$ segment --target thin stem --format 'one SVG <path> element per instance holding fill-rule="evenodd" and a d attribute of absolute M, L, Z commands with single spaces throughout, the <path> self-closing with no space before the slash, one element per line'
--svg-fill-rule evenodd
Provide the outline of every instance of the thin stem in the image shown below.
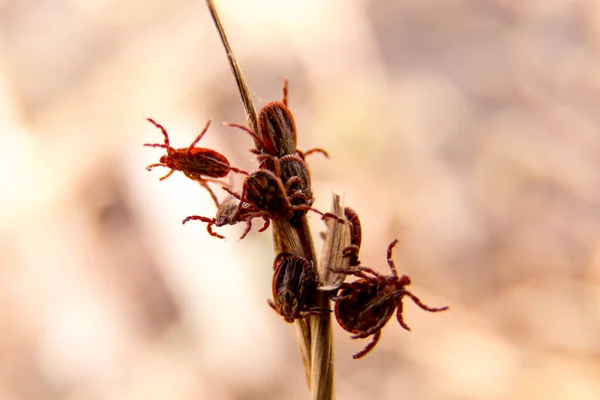
<path fill-rule="evenodd" d="M 240 93 L 241 98 L 247 117 L 247 121 L 250 127 L 254 132 L 258 132 L 257 114 L 251 97 L 250 91 L 227 38 L 225 31 L 222 25 L 215 7 L 212 0 L 206 0 L 207 6 L 219 34 L 222 43 L 226 52 L 228 61 Z M 255 143 L 258 149 L 259 143 Z"/>
<path fill-rule="evenodd" d="M 333 351 L 330 316 L 312 315 L 306 319 L 302 318 L 296 320 L 300 349 L 304 364 L 307 382 L 310 392 L 310 398 L 314 400 L 330 400 L 334 398 L 334 374 Z M 312 239 L 305 215 L 298 223 L 292 224 L 288 221 L 282 220 L 274 220 L 272 226 L 274 250 L 276 254 L 286 252 L 295 255 L 301 256 L 318 265 Z M 246 112 L 249 127 L 255 132 L 259 132 L 256 113 L 248 87 L 232 51 L 212 0 L 206 0 L 207 5 L 220 36 Z M 333 243 L 324 248 L 323 262 L 318 270 L 320 278 L 327 278 L 330 274 L 328 266 L 342 266 L 336 258 L 336 254 L 341 257 L 342 249 L 350 244 L 350 233 L 346 226 L 330 219 L 328 237 L 337 238 L 334 243 L 343 243 L 343 248 Z M 315 297 L 313 306 L 330 309 L 330 303 L 326 293 L 319 291 Z M 339 196 L 334 196 L 334 213 L 339 217 L 344 218 L 343 210 L 340 205 Z M 329 280 L 320 280 L 321 286 L 330 284 Z M 255 137 L 255 144 L 259 149 L 260 145 Z M 336 225 L 347 228 L 341 230 Z M 339 240 L 340 234 L 346 238 Z"/>

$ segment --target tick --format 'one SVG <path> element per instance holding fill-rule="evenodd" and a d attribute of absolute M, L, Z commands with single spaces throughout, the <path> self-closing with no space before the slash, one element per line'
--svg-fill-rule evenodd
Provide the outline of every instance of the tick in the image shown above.
<path fill-rule="evenodd" d="M 242 213 L 243 204 L 248 203 L 253 207 L 261 211 L 261 214 L 256 216 L 263 216 L 273 219 L 281 219 L 290 220 L 294 217 L 294 213 L 298 211 L 312 211 L 321 215 L 322 219 L 333 218 L 344 224 L 344 220 L 331 213 L 324 213 L 309 206 L 304 204 L 294 205 L 290 201 L 297 197 L 296 195 L 288 196 L 280 178 L 270 171 L 265 169 L 260 169 L 250 174 L 244 181 L 242 194 L 235 193 L 227 187 L 223 186 L 223 189 L 240 201 L 238 208 L 237 214 Z"/>
<path fill-rule="evenodd" d="M 308 167 L 305 161 L 296 154 L 291 155 L 286 155 L 280 158 L 264 155 L 257 157 L 261 163 L 259 168 L 267 169 L 275 173 L 280 179 L 286 190 L 287 195 L 291 198 L 290 203 L 293 205 L 304 205 L 311 206 L 315 201 L 312 190 L 310 174 Z M 296 220 L 306 214 L 307 210 L 300 210 L 295 212 L 294 216 L 291 220 Z"/>
<path fill-rule="evenodd" d="M 318 284 L 317 273 L 313 263 L 302 257 L 291 255 L 287 253 L 279 253 L 274 261 L 274 273 L 272 283 L 273 301 L 267 300 L 270 307 L 283 317 L 286 322 L 291 323 L 300 318 L 315 314 L 328 316 L 331 311 L 329 309 L 320 307 L 313 307 L 311 303 Z"/>
<path fill-rule="evenodd" d="M 170 144 L 169 136 L 165 128 L 150 118 L 146 119 L 161 131 L 164 137 L 164 144 L 146 144 L 143 146 L 153 147 L 157 147 L 166 149 L 167 153 L 161 157 L 158 163 L 150 164 L 145 168 L 149 171 L 156 167 L 166 167 L 171 170 L 159 180 L 163 180 L 169 177 L 176 171 L 180 171 L 189 178 L 198 182 L 209 191 L 213 199 L 218 207 L 218 201 L 214 193 L 206 182 L 224 183 L 214 178 L 222 178 L 227 176 L 231 171 L 247 175 L 249 173 L 230 166 L 228 159 L 220 153 L 214 150 L 207 148 L 195 147 L 208 130 L 211 121 L 209 120 L 201 132 L 187 148 L 173 148 Z"/>
<path fill-rule="evenodd" d="M 264 221 L 263 227 L 258 232 L 263 232 L 270 226 L 270 220 L 261 211 L 254 208 L 248 203 L 243 203 L 239 215 L 237 212 L 241 202 L 233 196 L 229 195 L 220 203 L 215 218 L 210 218 L 196 215 L 185 218 L 182 222 L 184 224 L 191 220 L 196 220 L 207 223 L 207 230 L 210 235 L 222 239 L 226 238 L 212 230 L 212 226 L 220 227 L 226 225 L 232 225 L 246 221 L 246 227 L 239 240 L 244 239 L 251 229 L 252 225 L 251 220 L 256 217 L 262 217 Z"/>
<path fill-rule="evenodd" d="M 396 317 L 400 325 L 410 332 L 410 328 L 403 320 L 403 306 L 402 301 L 405 296 L 409 297 L 414 303 L 422 309 L 431 312 L 440 312 L 448 309 L 450 307 L 430 307 L 422 303 L 420 299 L 407 290 L 406 286 L 410 285 L 411 281 L 409 277 L 405 275 L 398 277 L 397 271 L 392 256 L 393 249 L 399 240 L 396 239 L 389 244 L 387 252 L 387 261 L 392 275 L 383 275 L 369 267 L 357 266 L 352 268 L 334 269 L 332 271 L 356 276 L 360 279 L 350 283 L 343 283 L 337 295 L 330 298 L 335 302 L 334 310 L 336 319 L 341 327 L 352 334 L 351 339 L 366 338 L 373 335 L 371 342 L 361 351 L 353 355 L 354 359 L 361 358 L 370 352 L 378 342 L 381 336 L 381 330 L 396 311 Z"/>
<path fill-rule="evenodd" d="M 329 154 L 323 148 L 317 148 L 311 149 L 305 152 L 297 149 L 297 132 L 294 118 L 292 113 L 288 107 L 288 82 L 286 78 L 284 82 L 283 92 L 284 96 L 282 101 L 275 101 L 265 104 L 260 111 L 258 117 L 258 133 L 254 132 L 245 126 L 238 124 L 226 124 L 241 129 L 250 134 L 258 145 L 259 148 L 251 150 L 254 154 L 266 154 L 276 157 L 282 157 L 289 154 L 297 154 L 303 159 L 307 156 L 313 153 L 320 153 L 329 159 Z"/>

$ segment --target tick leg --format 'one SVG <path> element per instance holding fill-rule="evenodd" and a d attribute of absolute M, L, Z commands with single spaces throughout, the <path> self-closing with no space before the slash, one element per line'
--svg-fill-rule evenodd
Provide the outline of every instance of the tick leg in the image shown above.
<path fill-rule="evenodd" d="M 282 101 L 285 106 L 287 107 L 288 105 L 288 79 L 286 78 L 284 79 L 283 92 L 283 97 Z"/>
<path fill-rule="evenodd" d="M 321 285 L 317 287 L 317 290 L 328 294 L 330 299 L 333 297 L 336 297 L 336 300 L 339 299 L 337 296 L 331 296 L 335 293 L 339 292 L 339 291 L 342 287 L 343 284 L 338 284 L 336 285 Z"/>
<path fill-rule="evenodd" d="M 326 220 L 327 218 L 331 218 L 336 220 L 339 223 L 345 223 L 346 221 L 342 218 L 341 218 L 330 212 L 323 213 L 319 211 L 312 208 L 310 209 L 320 214 L 322 220 Z"/>
<path fill-rule="evenodd" d="M 163 144 L 147 144 L 149 143 L 142 145 L 145 147 L 155 147 L 169 149 L 169 147 Z"/>
<path fill-rule="evenodd" d="M 239 239 L 240 240 L 244 239 L 249 232 L 250 232 L 252 225 L 251 221 L 252 219 L 253 218 L 248 218 L 246 222 L 246 227 Z"/>
<path fill-rule="evenodd" d="M 156 127 L 161 130 L 162 133 L 164 137 L 164 144 L 166 148 L 169 148 L 170 147 L 170 143 L 168 134 L 165 128 L 161 125 L 156 122 L 152 119 L 150 118 L 148 118 L 146 119 Z M 158 146 L 154 146 L 152 147 L 156 147 Z"/>
<path fill-rule="evenodd" d="M 268 299 L 267 298 L 267 302 L 270 307 L 279 314 L 279 312 L 277 308 L 273 302 L 272 300 Z"/>
<path fill-rule="evenodd" d="M 285 186 L 286 192 L 289 192 L 291 190 L 291 186 L 294 184 L 297 184 L 301 189 L 304 185 L 304 181 L 303 183 L 302 179 L 297 176 L 295 176 L 290 178 L 285 182 Z"/>
<path fill-rule="evenodd" d="M 298 190 L 289 195 L 288 194 L 288 199 L 291 203 L 291 201 L 298 198 L 302 200 L 303 202 L 308 203 L 310 202 L 312 204 L 311 200 L 315 201 L 310 197 L 303 193 L 299 190 Z M 286 190 L 287 194 L 288 193 L 290 191 Z"/>
<path fill-rule="evenodd" d="M 242 174 L 248 176 L 249 174 L 248 172 L 238 169 L 239 168 L 230 167 L 230 171 L 231 171 Z"/>
<path fill-rule="evenodd" d="M 404 322 L 403 317 L 403 305 L 401 301 L 398 301 L 398 306 L 397 310 L 396 315 L 398 322 L 405 330 L 410 331 L 411 331 L 411 328 Z"/>
<path fill-rule="evenodd" d="M 342 296 L 330 296 L 330 300 L 335 301 L 333 302 L 338 302 L 338 301 L 354 297 L 354 293 L 350 293 Z M 339 291 L 350 287 L 352 285 L 349 283 L 341 283 L 337 287 L 330 289 L 333 291 Z"/>
<path fill-rule="evenodd" d="M 223 190 L 242 202 L 242 196 L 239 194 L 235 192 L 229 188 L 225 186 L 222 186 L 222 188 Z"/>
<path fill-rule="evenodd" d="M 325 158 L 329 159 L 330 157 L 329 153 L 325 150 L 321 148 L 312 148 L 314 149 L 310 149 L 304 152 L 300 152 L 303 159 L 307 156 L 315 153 L 319 153 L 323 155 Z"/>
<path fill-rule="evenodd" d="M 263 227 L 260 230 L 259 228 L 259 232 L 264 232 L 270 225 L 270 219 L 267 217 L 263 215 L 262 217 L 264 221 Z"/>
<path fill-rule="evenodd" d="M 369 276 L 355 267 L 350 267 L 352 268 L 329 268 L 329 270 L 336 273 L 340 273 L 348 275 L 351 275 L 368 280 L 372 279 L 373 278 Z"/>
<path fill-rule="evenodd" d="M 204 188 L 208 191 L 215 204 L 217 208 L 219 208 L 219 204 L 220 206 L 218 199 L 213 191 L 208 185 L 207 181 L 203 180 L 197 180 L 198 183 Z"/>
<path fill-rule="evenodd" d="M 376 277 L 382 277 L 384 276 L 377 271 L 371 268 L 362 266 L 354 266 L 353 269 L 367 273 L 368 273 Z"/>
<path fill-rule="evenodd" d="M 449 309 L 449 307 L 448 306 L 440 307 L 431 307 L 426 305 L 422 303 L 420 299 L 411 293 L 405 290 L 404 289 L 405 294 L 416 304 L 422 309 L 431 312 L 440 312 Z"/>
<path fill-rule="evenodd" d="M 377 278 L 378 277 L 383 277 L 381 274 L 371 268 L 360 266 L 353 266 L 349 268 L 337 268 L 339 269 L 330 268 L 330 270 L 334 272 L 343 273 L 348 275 L 352 275 L 369 280 L 374 278 L 365 274 L 368 273 L 372 275 Z"/>
<path fill-rule="evenodd" d="M 357 353 L 353 355 L 353 359 L 357 359 L 361 358 L 370 352 L 376 345 L 380 339 L 381 335 L 381 331 L 375 333 L 372 340 L 364 349 Z"/>
<path fill-rule="evenodd" d="M 245 216 L 247 225 L 245 230 L 240 238 L 240 240 L 244 239 L 246 235 L 250 232 L 251 228 L 251 220 L 256 217 L 262 217 L 264 221 L 263 227 L 258 230 L 258 232 L 264 232 L 270 225 L 270 219 L 265 216 L 262 212 L 261 212 L 254 214 Z"/>
<path fill-rule="evenodd" d="M 151 171 L 154 167 L 162 166 L 163 167 L 167 167 L 168 169 L 168 166 L 162 163 L 153 163 L 155 164 L 151 164 L 147 166 L 146 167 L 147 171 Z"/>
<path fill-rule="evenodd" d="M 190 152 L 201 139 L 206 133 L 210 125 L 211 121 L 210 119 L 209 119 L 201 132 L 190 145 L 187 150 L 187 154 L 191 153 Z"/>
<path fill-rule="evenodd" d="M 247 127 L 243 125 L 235 123 L 227 123 L 224 125 L 237 128 L 242 130 L 246 132 L 251 135 L 255 142 L 263 149 L 264 149 L 264 143 L 261 138 L 261 137 L 256 134 L 258 133 L 256 133 Z"/>
<path fill-rule="evenodd" d="M 296 205 L 291 207 L 293 211 L 304 210 L 312 211 L 320 215 L 322 220 L 329 218 L 335 219 L 338 223 L 343 223 L 347 222 L 343 219 L 330 212 L 328 212 L 324 213 L 311 207 L 307 205 Z"/>
<path fill-rule="evenodd" d="M 397 276 L 397 269 L 396 269 L 394 261 L 392 259 L 393 250 L 394 246 L 398 243 L 398 239 L 394 239 L 389 245 L 388 247 L 387 254 L 387 258 L 388 264 L 392 272 L 392 275 Z"/>
<path fill-rule="evenodd" d="M 171 169 L 168 173 L 159 179 L 161 181 L 166 179 L 172 175 L 175 170 Z"/>
<path fill-rule="evenodd" d="M 244 205 L 243 199 L 246 197 L 245 184 L 240 197 L 238 198 L 240 201 L 238 205 L 237 210 L 234 215 L 233 218 L 234 221 L 240 221 L 240 217 L 242 209 L 243 203 Z M 233 195 L 233 193 L 231 192 L 229 193 Z"/>
<path fill-rule="evenodd" d="M 207 223 L 207 230 L 210 235 L 221 239 L 225 239 L 225 237 L 221 235 L 220 235 L 212 230 L 212 226 L 214 225 L 214 219 L 206 218 L 208 217 L 198 216 L 187 216 L 182 222 L 182 224 L 184 224 L 191 220 L 199 220 L 199 221 Z"/>
<path fill-rule="evenodd" d="M 308 310 L 304 311 L 301 313 L 301 317 L 304 318 L 310 315 L 317 315 L 329 317 L 331 312 L 331 310 L 327 308 L 319 307 L 313 307 Z"/>
<path fill-rule="evenodd" d="M 276 157 L 266 154 L 265 154 L 257 156 L 257 160 L 261 163 L 267 160 L 271 160 L 273 163 L 273 171 L 278 178 L 281 178 L 281 167 L 280 160 Z M 269 168 L 265 168 L 269 170 L 271 169 Z"/>

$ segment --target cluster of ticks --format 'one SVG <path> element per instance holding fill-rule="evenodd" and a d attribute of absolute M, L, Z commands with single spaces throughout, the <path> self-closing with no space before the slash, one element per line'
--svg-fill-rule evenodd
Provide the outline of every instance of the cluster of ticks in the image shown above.
<path fill-rule="evenodd" d="M 226 157 L 213 149 L 196 147 L 209 128 L 210 119 L 202 131 L 187 148 L 171 147 L 167 130 L 152 119 L 147 120 L 162 131 L 164 144 L 145 144 L 145 146 L 162 148 L 167 151 L 158 162 L 147 166 L 147 171 L 159 166 L 168 168 L 169 172 L 159 180 L 164 180 L 176 171 L 180 171 L 188 178 L 197 182 L 209 192 L 217 207 L 216 215 L 212 218 L 196 215 L 185 218 L 183 224 L 193 219 L 206 223 L 208 233 L 215 238 L 225 239 L 212 228 L 246 222 L 246 227 L 240 239 L 244 239 L 251 230 L 253 218 L 261 218 L 264 222 L 259 232 L 265 231 L 273 220 L 286 220 L 295 225 L 310 211 L 318 213 L 323 220 L 330 218 L 340 223 L 348 224 L 351 236 L 350 245 L 342 250 L 343 256 L 349 260 L 349 267 L 329 266 L 330 271 L 358 278 L 352 282 L 339 284 L 333 289 L 324 289 L 335 304 L 334 314 L 340 326 L 352 334 L 351 339 L 373 337 L 364 349 L 353 355 L 354 359 L 361 358 L 371 351 L 380 339 L 382 329 L 395 312 L 399 324 L 406 330 L 411 330 L 403 319 L 403 298 L 408 297 L 421 309 L 431 312 L 445 311 L 448 307 L 430 308 L 405 288 L 412 282 L 407 275 L 399 276 L 391 255 L 398 240 L 393 240 L 387 248 L 387 261 L 392 274 L 384 275 L 371 268 L 361 265 L 359 254 L 362 237 L 359 216 L 353 209 L 345 207 L 343 219 L 329 212 L 324 213 L 312 207 L 315 199 L 311 187 L 311 179 L 306 159 L 309 154 L 318 153 L 330 158 L 325 150 L 317 148 L 303 152 L 297 149 L 297 133 L 293 116 L 288 107 L 288 88 L 285 80 L 282 101 L 269 102 L 260 111 L 258 117 L 258 133 L 240 124 L 227 124 L 251 134 L 257 147 L 250 150 L 256 157 L 259 167 L 251 173 L 232 167 Z M 318 275 L 314 263 L 301 256 L 281 253 L 274 258 L 274 272 L 272 282 L 273 299 L 267 302 L 288 323 L 314 314 L 329 316 L 331 309 L 313 306 L 313 296 L 319 288 Z M 245 175 L 241 193 L 236 192 L 223 179 L 232 172 Z M 220 202 L 208 183 L 218 184 L 227 194 Z"/>

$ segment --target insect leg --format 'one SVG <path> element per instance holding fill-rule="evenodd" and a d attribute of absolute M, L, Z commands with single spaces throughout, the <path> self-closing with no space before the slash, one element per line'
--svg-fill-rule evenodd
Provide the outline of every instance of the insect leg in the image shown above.
<path fill-rule="evenodd" d="M 168 173 L 159 179 L 161 181 L 166 179 L 170 176 L 172 175 L 175 170 L 171 169 Z"/>
<path fill-rule="evenodd" d="M 364 356 L 370 352 L 373 349 L 380 339 L 381 335 L 381 331 L 379 331 L 373 336 L 372 340 L 364 349 L 357 353 L 353 355 L 353 359 L 358 359 Z"/>
<path fill-rule="evenodd" d="M 168 148 L 170 147 L 170 143 L 168 134 L 165 128 L 152 119 L 151 118 L 147 118 L 147 120 L 159 129 L 160 129 L 165 139 L 164 140 L 164 145 L 167 149 Z M 159 146 L 151 145 L 149 146 L 156 147 L 161 147 L 163 146 Z"/>
<path fill-rule="evenodd" d="M 431 312 L 438 312 L 446 310 L 450 308 L 448 306 L 440 307 L 431 307 L 426 305 L 422 303 L 420 299 L 411 293 L 405 290 L 404 289 L 405 294 L 418 306 L 422 309 Z"/>
<path fill-rule="evenodd" d="M 225 239 L 225 237 L 213 231 L 212 228 L 215 222 L 214 219 L 209 218 L 201 216 L 187 216 L 182 222 L 182 224 L 184 224 L 191 220 L 199 220 L 199 221 L 207 223 L 207 230 L 210 235 L 221 239 Z"/>
<path fill-rule="evenodd" d="M 154 167 L 156 167 L 160 166 L 169 168 L 166 164 L 160 163 L 153 163 L 155 164 L 151 164 L 147 166 L 146 167 L 147 171 L 151 171 Z"/>
<path fill-rule="evenodd" d="M 411 328 L 404 322 L 403 317 L 403 304 L 400 299 L 397 302 L 397 306 L 398 306 L 397 310 L 396 315 L 398 322 L 405 330 L 410 331 L 411 331 Z"/>
<path fill-rule="evenodd" d="M 189 153 L 201 139 L 206 133 L 210 125 L 211 121 L 210 119 L 209 119 L 201 132 L 190 145 L 187 150 L 188 155 Z"/>
<path fill-rule="evenodd" d="M 283 92 L 283 97 L 282 102 L 287 108 L 288 104 L 288 79 L 286 78 L 284 79 Z"/>
<path fill-rule="evenodd" d="M 392 258 L 393 249 L 398 242 L 398 239 L 394 239 L 389 245 L 388 247 L 387 254 L 387 260 L 393 276 L 397 276 L 397 270 L 395 266 L 395 264 Z"/>
<path fill-rule="evenodd" d="M 301 157 L 301 158 L 305 159 L 306 156 L 316 153 L 318 153 L 322 154 L 325 158 L 329 159 L 330 157 L 329 153 L 325 150 L 321 148 L 312 148 L 314 149 L 310 149 L 304 152 L 298 150 L 297 152 L 298 152 Z"/>

